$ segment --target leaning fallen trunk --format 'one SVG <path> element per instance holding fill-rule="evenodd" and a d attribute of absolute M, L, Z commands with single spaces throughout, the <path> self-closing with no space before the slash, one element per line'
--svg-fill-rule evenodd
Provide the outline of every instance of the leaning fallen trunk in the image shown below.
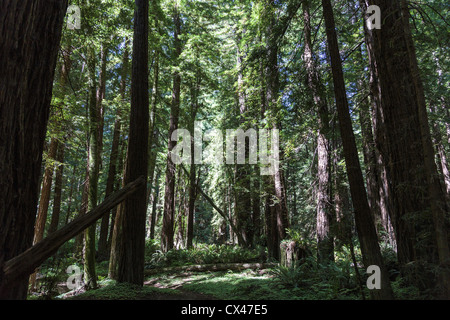
<path fill-rule="evenodd" d="M 2 276 L 0 280 L 0 294 L 7 291 L 9 287 L 19 280 L 29 276 L 34 270 L 57 251 L 59 247 L 93 224 L 106 213 L 110 211 L 138 189 L 144 185 L 144 178 L 141 177 L 128 184 L 120 190 L 112 194 L 107 198 L 98 206 L 89 212 L 73 221 L 28 249 L 21 254 L 11 259 L 6 262 L 2 271 Z"/>

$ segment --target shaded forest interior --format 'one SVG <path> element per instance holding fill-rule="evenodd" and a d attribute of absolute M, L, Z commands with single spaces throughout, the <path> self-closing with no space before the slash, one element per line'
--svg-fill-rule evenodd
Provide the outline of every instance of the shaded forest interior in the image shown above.
<path fill-rule="evenodd" d="M 262 299 L 450 299 L 450 193 L 449 4 L 442 0 L 417 1 L 397 0 L 237 0 L 88 0 L 59 1 L 3 0 L 0 9 L 0 299 L 55 298 L 75 265 L 80 271 L 79 288 L 94 300 L 100 287 L 119 288 L 107 297 L 114 299 L 118 291 L 136 298 L 126 285 L 145 287 L 154 284 L 177 287 L 167 279 L 172 274 L 188 273 L 197 280 L 185 287 L 218 299 L 230 298 L 247 278 L 248 295 L 234 298 L 252 298 L 252 287 Z M 380 288 L 370 290 L 366 285 L 368 266 L 379 266 Z M 208 271 L 218 277 L 215 286 L 201 272 Z"/>

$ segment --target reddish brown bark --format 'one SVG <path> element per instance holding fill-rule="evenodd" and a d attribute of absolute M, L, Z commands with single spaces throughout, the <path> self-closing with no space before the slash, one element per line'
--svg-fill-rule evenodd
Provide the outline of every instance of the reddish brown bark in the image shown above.
<path fill-rule="evenodd" d="M 31 246 L 33 239 L 33 230 L 39 191 L 39 180 L 44 142 L 49 114 L 53 80 L 64 15 L 67 7 L 67 1 L 23 1 L 5 0 L 0 3 L 0 31 L 2 42 L 0 49 L 0 143 L 1 147 L 0 154 L 0 247 L 0 270 L 3 269 L 4 262 L 18 255 Z M 23 279 L 7 290 L 0 289 L 0 299 L 25 299 L 27 290 L 27 277 Z M 3 276 L 0 271 L 0 284 Z"/>
<path fill-rule="evenodd" d="M 142 286 L 144 277 L 145 229 L 145 225 L 147 206 L 148 155 L 149 109 L 148 56 L 148 35 L 149 31 L 148 14 L 149 2 L 145 0 L 136 0 L 134 19 L 134 30 L 132 58 L 131 93 L 131 103 L 129 136 L 126 171 L 124 181 L 127 183 L 143 176 L 146 183 L 125 201 L 124 206 L 122 230 L 122 239 L 120 243 L 121 253 L 118 263 L 118 281 L 130 283 Z"/>
<path fill-rule="evenodd" d="M 375 299 L 393 299 L 393 293 L 390 284 L 388 274 L 383 261 L 368 201 L 358 156 L 349 110 L 339 49 L 332 6 L 330 0 L 322 0 L 323 12 L 325 22 L 327 38 L 332 70 L 335 97 L 338 114 L 339 125 L 342 141 L 347 172 L 355 215 L 355 223 L 360 242 L 364 265 L 367 267 L 371 265 L 376 265 L 380 267 L 381 271 L 381 290 L 372 290 L 372 294 Z"/>

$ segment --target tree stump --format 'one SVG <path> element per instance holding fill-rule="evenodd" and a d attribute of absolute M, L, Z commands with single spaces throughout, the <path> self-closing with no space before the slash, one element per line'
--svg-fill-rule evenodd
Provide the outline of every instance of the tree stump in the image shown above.
<path fill-rule="evenodd" d="M 298 260 L 298 253 L 297 246 L 295 241 L 284 241 L 280 243 L 280 265 L 287 267 L 290 267 L 294 265 Z"/>

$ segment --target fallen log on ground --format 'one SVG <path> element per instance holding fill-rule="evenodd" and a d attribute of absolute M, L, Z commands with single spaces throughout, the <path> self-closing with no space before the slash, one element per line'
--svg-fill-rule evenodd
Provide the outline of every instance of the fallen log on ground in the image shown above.
<path fill-rule="evenodd" d="M 168 273 L 191 272 L 219 271 L 225 271 L 229 270 L 234 271 L 240 271 L 248 269 L 265 269 L 272 268 L 278 265 L 278 263 L 223 263 L 219 264 L 214 264 L 194 265 L 182 266 L 150 269 L 147 269 L 144 271 L 145 275 L 151 275 L 161 273 Z"/>
<path fill-rule="evenodd" d="M 84 215 L 75 219 L 70 223 L 53 233 L 41 241 L 37 243 L 19 255 L 9 260 L 4 264 L 2 280 L 0 284 L 0 291 L 9 286 L 19 279 L 29 276 L 40 265 L 48 258 L 58 251 L 60 246 L 90 226 L 123 201 L 131 194 L 144 185 L 145 181 L 143 177 L 141 177 L 128 184 L 120 190 L 110 195 L 98 206 Z"/>

